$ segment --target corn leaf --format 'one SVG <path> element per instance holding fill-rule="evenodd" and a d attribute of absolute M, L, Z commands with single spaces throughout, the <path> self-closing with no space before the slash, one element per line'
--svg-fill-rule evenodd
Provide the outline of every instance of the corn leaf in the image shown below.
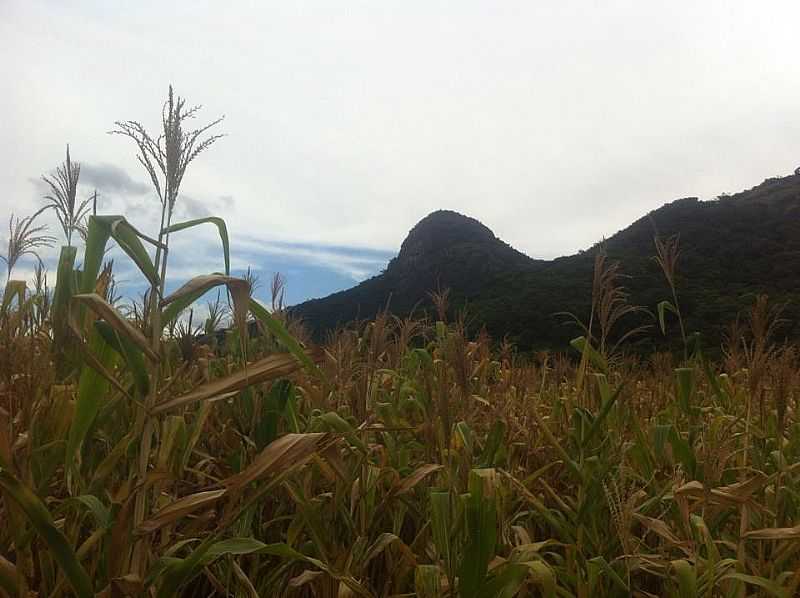
<path fill-rule="evenodd" d="M 143 522 L 137 530 L 137 534 L 142 534 L 151 533 L 186 516 L 198 510 L 206 508 L 214 504 L 228 493 L 226 489 L 218 489 L 209 491 L 200 492 L 186 496 L 161 509 L 151 518 Z"/>
<path fill-rule="evenodd" d="M 255 457 L 254 461 L 241 472 L 222 481 L 223 486 L 230 489 L 240 489 L 261 478 L 279 475 L 290 469 L 300 466 L 311 458 L 315 452 L 334 438 L 331 434 L 325 433 L 285 434 L 270 444 L 260 453 Z"/>
<path fill-rule="evenodd" d="M 732 579 L 756 586 L 766 591 L 768 594 L 777 598 L 789 598 L 789 591 L 774 581 L 761 577 L 735 572 L 728 572 L 718 579 L 721 582 L 725 580 Z"/>
<path fill-rule="evenodd" d="M 25 300 L 25 295 L 27 287 L 25 281 L 19 280 L 9 280 L 6 284 L 3 297 L 2 304 L 0 307 L 0 312 L 5 313 L 8 308 L 13 302 L 14 298 L 16 297 L 18 301 L 18 305 L 22 306 Z"/>
<path fill-rule="evenodd" d="M 666 334 L 666 324 L 665 317 L 666 311 L 670 311 L 674 314 L 678 315 L 679 313 L 676 307 L 669 301 L 666 300 L 659 303 L 657 307 L 659 323 L 662 334 Z"/>
<path fill-rule="evenodd" d="M 74 265 L 77 254 L 77 248 L 73 246 L 63 246 L 60 252 L 57 273 L 57 281 L 53 297 L 52 314 L 55 346 L 57 350 L 63 350 L 68 328 L 68 319 L 70 300 L 75 292 L 74 281 Z"/>
<path fill-rule="evenodd" d="M 415 590 L 417 598 L 440 598 L 443 594 L 439 567 L 435 565 L 418 565 L 415 570 Z"/>
<path fill-rule="evenodd" d="M 675 370 L 676 382 L 676 391 L 678 403 L 685 414 L 691 415 L 691 399 L 694 387 L 695 376 L 693 368 L 678 368 Z"/>
<path fill-rule="evenodd" d="M 430 493 L 431 519 L 432 534 L 436 550 L 440 559 L 444 562 L 448 575 L 452 574 L 452 560 L 451 531 L 453 528 L 453 519 L 450 493 L 445 491 L 433 491 Z"/>
<path fill-rule="evenodd" d="M 300 365 L 292 355 L 284 354 L 275 354 L 248 365 L 243 369 L 230 375 L 202 385 L 187 394 L 157 404 L 152 410 L 152 414 L 156 415 L 165 411 L 190 404 L 194 402 L 216 398 L 225 395 L 230 395 L 253 385 L 284 377 L 299 369 Z"/>
<path fill-rule="evenodd" d="M 681 597 L 692 598 L 698 596 L 697 579 L 696 570 L 687 560 L 672 560 L 671 565 L 677 578 L 680 594 Z"/>
<path fill-rule="evenodd" d="M 469 493 L 465 498 L 465 509 L 466 541 L 459 571 L 459 591 L 461 598 L 477 598 L 481 595 L 479 591 L 483 585 L 490 561 L 495 556 L 497 515 L 493 489 L 494 470 L 471 470 L 469 481 Z"/>
<path fill-rule="evenodd" d="M 544 561 L 530 561 L 523 563 L 529 570 L 529 575 L 534 582 L 540 589 L 543 598 L 556 598 L 556 579 L 554 571 Z"/>
<path fill-rule="evenodd" d="M 158 285 L 159 277 L 151 258 L 141 241 L 143 239 L 155 245 L 159 244 L 144 235 L 127 222 L 123 216 L 94 216 L 89 217 L 88 229 L 81 285 L 81 293 L 89 293 L 93 291 L 105 253 L 107 241 L 110 237 L 114 239 L 122 250 L 129 256 L 152 285 Z"/>
<path fill-rule="evenodd" d="M 5 591 L 8 596 L 18 596 L 20 592 L 17 579 L 18 573 L 15 565 L 0 554 L 0 590 Z"/>
<path fill-rule="evenodd" d="M 570 345 L 584 356 L 598 370 L 602 373 L 607 374 L 608 372 L 608 364 L 605 358 L 593 347 L 591 345 L 584 336 L 582 336 L 571 340 Z"/>
<path fill-rule="evenodd" d="M 232 298 L 234 306 L 234 319 L 238 328 L 245 334 L 246 330 L 246 319 L 250 289 L 247 281 L 243 279 L 219 274 L 211 274 L 194 277 L 169 296 L 163 299 L 160 304 L 162 310 L 161 321 L 164 327 L 176 319 L 180 313 L 191 305 L 211 289 L 222 285 L 227 286 Z"/>
<path fill-rule="evenodd" d="M 528 574 L 528 570 L 524 565 L 518 564 L 506 564 L 493 573 L 483 584 L 477 594 L 478 598 L 511 598 L 515 596 L 524 582 Z"/>
<path fill-rule="evenodd" d="M 48 546 L 51 554 L 58 564 L 75 592 L 81 598 L 89 598 L 94 596 L 91 580 L 62 532 L 57 529 L 50 513 L 42 501 L 29 489 L 7 471 L 0 468 L 0 486 L 4 491 L 15 503 L 19 505 L 33 526 Z"/>
<path fill-rule="evenodd" d="M 108 377 L 96 369 L 87 365 L 82 368 L 79 379 L 75 411 L 67 442 L 65 453 L 65 465 L 67 470 L 75 472 L 80 461 L 78 455 L 87 434 L 98 413 L 100 406 L 107 394 L 109 383 Z M 112 370 L 116 357 L 116 352 L 107 344 L 96 330 L 92 329 L 87 349 L 105 371 Z"/>
<path fill-rule="evenodd" d="M 147 367 L 143 358 L 143 354 L 135 344 L 129 339 L 121 335 L 106 321 L 94 321 L 94 327 L 106 343 L 110 346 L 124 359 L 133 379 L 140 396 L 145 397 L 149 393 L 150 383 Z"/>
<path fill-rule="evenodd" d="M 156 352 L 151 348 L 147 339 L 142 332 L 133 326 L 129 320 L 124 317 L 111 305 L 102 297 L 96 293 L 74 295 L 73 301 L 85 305 L 96 314 L 104 320 L 120 335 L 132 343 L 154 363 L 160 360 Z"/>
<path fill-rule="evenodd" d="M 112 519 L 110 509 L 103 504 L 96 496 L 87 494 L 69 498 L 64 501 L 63 506 L 72 505 L 78 505 L 83 507 L 92 513 L 97 529 L 109 529 L 112 523 Z"/>
<path fill-rule="evenodd" d="M 800 539 L 800 525 L 797 526 L 784 528 L 766 528 L 753 530 L 746 532 L 743 536 L 744 538 L 754 540 L 779 540 Z"/>
<path fill-rule="evenodd" d="M 217 227 L 222 244 L 225 264 L 225 274 L 230 276 L 230 254 L 228 233 L 225 221 L 221 218 L 217 217 L 207 217 L 175 224 L 164 229 L 162 233 L 170 233 L 175 232 L 206 223 L 213 224 Z"/>
<path fill-rule="evenodd" d="M 319 378 L 324 378 L 322 373 L 296 339 L 294 339 L 282 323 L 271 315 L 268 310 L 259 304 L 255 299 L 251 298 L 249 307 L 254 316 L 262 323 L 269 332 L 279 340 L 288 351 L 303 363 L 309 373 Z"/>

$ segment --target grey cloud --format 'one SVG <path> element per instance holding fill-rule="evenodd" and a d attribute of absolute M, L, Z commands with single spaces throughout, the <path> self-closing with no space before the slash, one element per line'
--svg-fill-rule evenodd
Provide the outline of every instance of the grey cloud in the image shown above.
<path fill-rule="evenodd" d="M 393 257 L 391 252 L 380 251 L 347 247 L 318 245 L 306 243 L 291 243 L 275 241 L 268 241 L 244 237 L 237 240 L 237 245 L 252 256 L 256 255 L 265 256 L 279 256 L 284 259 L 325 268 L 347 276 L 355 282 L 363 280 L 371 274 L 375 273 Z"/>
<path fill-rule="evenodd" d="M 44 195 L 49 193 L 50 189 L 48 185 L 41 178 L 37 178 L 29 177 L 28 180 L 35 188 L 38 195 Z"/>
<path fill-rule="evenodd" d="M 146 193 L 150 190 L 149 186 L 141 182 L 132 179 L 126 171 L 119 167 L 112 164 L 104 163 L 95 164 L 83 163 L 81 166 L 81 183 L 85 185 L 95 187 L 99 190 L 107 193 L 112 192 L 127 195 L 141 195 Z"/>
<path fill-rule="evenodd" d="M 224 216 L 230 212 L 234 207 L 235 203 L 233 196 L 229 195 L 220 196 L 214 200 L 201 200 L 189 195 L 181 194 L 176 204 L 176 210 L 178 214 L 187 219 L 193 219 L 202 218 L 213 215 Z"/>
<path fill-rule="evenodd" d="M 800 1 L 780 0 L 775 11 L 745 0 L 693 3 L 601 2 L 459 2 L 360 3 L 344 13 L 325 0 L 309 0 L 301 11 L 292 3 L 252 3 L 221 15 L 214 3 L 195 3 L 191 20 L 182 18 L 180 3 L 132 2 L 126 12 L 101 10 L 102 2 L 1 2 L 0 37 L 18 60 L 0 61 L 5 80 L 26 82 L 0 93 L 3 132 L 0 210 L 27 213 L 41 203 L 41 193 L 26 180 L 54 166 L 67 139 L 85 162 L 85 181 L 101 161 L 117 165 L 137 181 L 128 196 L 107 188 L 106 213 L 124 213 L 145 230 L 154 230 L 152 214 L 160 213 L 130 143 L 104 133 L 117 118 L 139 118 L 156 133 L 167 83 L 177 78 L 177 91 L 204 105 L 197 126 L 227 112 L 224 131 L 232 135 L 193 162 L 183 187 L 208 210 L 187 203 L 182 208 L 224 216 L 237 240 L 243 234 L 321 243 L 397 249 L 410 227 L 434 209 L 451 208 L 479 219 L 500 237 L 531 256 L 549 257 L 576 252 L 674 198 L 696 195 L 703 198 L 747 188 L 778 172 L 791 172 L 800 153 L 800 80 L 794 74 Z M 66 36 L 30 35 L 42 22 L 81 29 L 81 44 Z M 193 47 L 193 62 L 208 67 L 179 69 L 162 57 L 185 46 Z M 63 76 L 93 48 L 102 48 L 83 77 Z M 206 44 L 222 25 L 237 30 L 236 37 Z M 136 29 L 135 22 L 170 22 L 169 37 L 156 28 Z M 228 210 L 223 194 L 235 197 L 235 210 Z M 119 77 L 120 63 L 135 76 Z M 415 44 L 406 44 L 408 31 L 415 31 Z M 132 210 L 120 210 L 127 196 Z"/>
<path fill-rule="evenodd" d="M 195 199 L 189 196 L 181 194 L 176 203 L 176 210 L 188 219 L 192 219 L 203 218 L 211 215 L 211 213 L 203 201 Z"/>

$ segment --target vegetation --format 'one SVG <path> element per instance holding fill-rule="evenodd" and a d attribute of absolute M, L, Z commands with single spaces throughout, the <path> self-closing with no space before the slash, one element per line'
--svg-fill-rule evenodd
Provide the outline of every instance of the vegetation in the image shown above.
<path fill-rule="evenodd" d="M 484 327 L 493 338 L 507 338 L 522 350 L 568 349 L 570 340 L 580 331 L 559 312 L 586 313 L 591 309 L 591 286 L 596 255 L 604 251 L 609 261 L 618 263 L 631 304 L 647 307 L 653 317 L 641 313 L 637 324 L 656 324 L 658 304 L 673 297 L 655 256 L 654 236 L 665 242 L 679 234 L 682 266 L 673 281 L 680 294 L 686 336 L 701 331 L 709 348 L 721 345 L 729 323 L 750 306 L 759 294 L 767 293 L 776 304 L 787 304 L 787 323 L 780 333 L 793 339 L 800 339 L 800 296 L 796 282 L 800 277 L 800 175 L 768 180 L 751 190 L 707 202 L 689 198 L 669 203 L 587 250 L 574 255 L 548 261 L 530 259 L 509 247 L 476 221 L 451 212 L 435 212 L 419 222 L 385 272 L 353 288 L 296 306 L 292 312 L 306 321 L 317 337 L 359 318 L 370 319 L 387 307 L 401 317 L 411 314 L 434 316 L 428 290 L 450 288 L 451 318 L 466 308 L 468 328 L 474 335 Z M 668 328 L 666 337 L 660 334 L 638 336 L 640 354 L 682 349 L 680 326 Z M 438 245 L 431 240 L 441 237 L 444 225 L 449 229 L 447 240 Z"/>
<path fill-rule="evenodd" d="M 162 118 L 163 134 L 153 138 L 139 125 L 120 125 L 121 132 L 134 139 L 161 200 L 163 226 L 151 239 L 119 216 L 88 215 L 81 267 L 75 245 L 63 247 L 53 293 L 41 269 L 33 284 L 9 280 L 0 312 L 0 550 L 0 596 L 409 596 L 430 597 L 794 596 L 800 587 L 800 428 L 796 387 L 800 370 L 798 349 L 777 341 L 782 315 L 761 295 L 730 330 L 718 361 L 711 362 L 696 335 L 683 334 L 681 351 L 627 356 L 620 338 L 662 333 L 641 326 L 614 259 L 598 253 L 586 280 L 588 308 L 570 314 L 584 335 L 572 340 L 573 352 L 520 356 L 508 342 L 495 346 L 486 334 L 471 335 L 463 320 L 449 318 L 447 291 L 432 293 L 433 320 L 400 318 L 382 313 L 364 325 L 343 329 L 316 348 L 282 306 L 282 279 L 272 280 L 272 311 L 250 297 L 255 276 L 230 277 L 228 229 L 216 218 L 173 224 L 170 218 L 186 166 L 217 137 L 203 137 L 208 127 L 185 132 L 185 120 L 196 114 L 170 92 Z M 198 276 L 164 297 L 169 235 L 202 223 L 218 229 L 227 272 Z M 686 321 L 677 246 L 670 240 L 652 261 L 669 285 L 655 317 L 666 332 Z M 151 289 L 139 303 L 124 312 L 113 294 L 113 266 L 102 259 L 112 238 L 139 269 Z M 220 290 L 200 337 L 183 312 L 207 292 Z M 228 307 L 234 327 L 216 339 Z"/>

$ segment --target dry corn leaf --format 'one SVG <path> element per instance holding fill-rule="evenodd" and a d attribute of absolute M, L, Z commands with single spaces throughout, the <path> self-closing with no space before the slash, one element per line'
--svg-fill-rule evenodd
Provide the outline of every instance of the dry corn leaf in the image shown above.
<path fill-rule="evenodd" d="M 671 544 L 679 548 L 688 554 L 689 550 L 686 543 L 678 538 L 667 525 L 664 521 L 646 516 L 638 513 L 633 513 L 632 517 L 646 528 Z"/>
<path fill-rule="evenodd" d="M 712 503 L 732 505 L 740 505 L 749 502 L 753 494 L 768 483 L 769 477 L 762 473 L 758 473 L 757 475 L 747 480 L 726 486 L 713 488 L 708 491 L 701 482 L 695 480 L 684 484 L 674 491 L 675 497 L 685 497 L 700 500 L 705 500 L 707 496 Z"/>
<path fill-rule="evenodd" d="M 326 433 L 317 433 L 297 434 L 291 433 L 277 439 L 264 448 L 251 464 L 240 473 L 223 480 L 222 484 L 229 489 L 241 489 L 257 479 L 282 473 L 287 469 L 301 465 L 310 458 L 319 450 L 335 438 L 334 434 Z"/>
<path fill-rule="evenodd" d="M 317 579 L 325 574 L 324 572 L 320 571 L 305 570 L 304 572 L 297 576 L 289 580 L 288 587 L 294 588 L 298 588 Z"/>
<path fill-rule="evenodd" d="M 210 289 L 223 285 L 227 286 L 233 301 L 234 310 L 234 320 L 243 337 L 247 333 L 246 318 L 249 309 L 250 283 L 244 279 L 218 274 L 196 276 L 188 281 L 173 293 L 163 299 L 160 303 L 161 310 L 173 303 L 178 302 L 182 306 L 187 302 L 192 303 Z"/>
<path fill-rule="evenodd" d="M 799 526 L 784 528 L 765 528 L 749 531 L 742 536 L 747 539 L 760 540 L 781 540 L 796 539 L 800 538 L 800 524 Z"/>
<path fill-rule="evenodd" d="M 186 394 L 157 404 L 152 410 L 152 415 L 156 415 L 168 410 L 195 402 L 210 399 L 240 391 L 252 385 L 269 381 L 289 375 L 302 367 L 300 363 L 294 356 L 281 352 L 248 365 L 243 369 L 228 376 L 214 380 L 198 387 Z M 309 353 L 309 357 L 318 357 L 318 353 L 313 354 Z"/>
<path fill-rule="evenodd" d="M 120 334 L 126 337 L 132 342 L 153 362 L 157 362 L 159 358 L 150 346 L 149 342 L 142 332 L 131 324 L 129 320 L 124 317 L 109 303 L 102 297 L 96 293 L 73 295 L 73 301 L 85 304 L 90 309 L 96 314 L 104 320 Z"/>
<path fill-rule="evenodd" d="M 402 495 L 410 491 L 426 477 L 431 474 L 444 468 L 443 466 L 438 464 L 427 464 L 418 468 L 411 474 L 402 480 L 402 482 L 397 486 L 396 495 Z"/>
<path fill-rule="evenodd" d="M 191 513 L 209 506 L 213 504 L 227 493 L 225 488 L 215 490 L 200 492 L 186 496 L 174 502 L 160 510 L 151 518 L 145 521 L 138 527 L 137 532 L 139 534 L 151 533 L 165 526 L 178 520 Z"/>

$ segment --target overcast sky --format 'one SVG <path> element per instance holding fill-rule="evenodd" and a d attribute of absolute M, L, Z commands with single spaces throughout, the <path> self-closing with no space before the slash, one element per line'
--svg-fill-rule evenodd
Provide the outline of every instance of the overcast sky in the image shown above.
<path fill-rule="evenodd" d="M 289 270 L 293 301 L 345 287 L 381 269 L 416 221 L 435 209 L 450 208 L 480 219 L 500 237 L 534 258 L 575 253 L 667 202 L 687 195 L 707 198 L 752 187 L 768 177 L 789 174 L 800 162 L 800 2 L 708 1 L 460 1 L 180 2 L 81 2 L 0 0 L 0 115 L 0 214 L 32 212 L 42 200 L 37 178 L 61 162 L 66 142 L 84 166 L 85 192 L 97 186 L 104 211 L 123 211 L 136 224 L 152 233 L 157 208 L 129 141 L 105 134 L 117 119 L 136 119 L 155 129 L 169 82 L 192 103 L 204 104 L 199 122 L 226 115 L 221 131 L 229 135 L 191 165 L 183 186 L 182 218 L 213 212 L 228 219 L 236 266 Z M 187 266 L 202 267 L 195 252 Z"/>

